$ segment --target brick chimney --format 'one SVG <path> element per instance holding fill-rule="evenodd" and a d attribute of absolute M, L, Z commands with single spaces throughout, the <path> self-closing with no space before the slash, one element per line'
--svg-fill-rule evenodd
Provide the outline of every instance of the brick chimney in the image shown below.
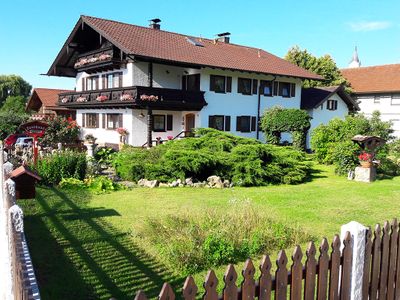
<path fill-rule="evenodd" d="M 162 21 L 160 19 L 156 18 L 154 19 L 149 20 L 150 22 L 150 23 L 149 27 L 156 30 L 160 30 L 160 24 L 158 24 Z"/>

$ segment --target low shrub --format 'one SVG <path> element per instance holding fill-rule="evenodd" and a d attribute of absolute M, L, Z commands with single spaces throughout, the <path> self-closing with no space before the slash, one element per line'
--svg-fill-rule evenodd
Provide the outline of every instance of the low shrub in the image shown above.
<path fill-rule="evenodd" d="M 32 166 L 41 177 L 42 178 L 41 183 L 47 185 L 58 185 L 63 178 L 73 178 L 81 180 L 85 179 L 87 165 L 85 153 L 74 152 L 67 150 L 62 152 L 43 157 L 39 159 L 36 166 Z"/>
<path fill-rule="evenodd" d="M 87 189 L 95 194 L 100 194 L 109 192 L 122 189 L 125 187 L 114 182 L 109 178 L 105 176 L 99 176 L 97 177 L 90 177 L 84 180 L 80 180 L 75 178 L 64 178 L 59 182 L 59 187 L 65 189 Z"/>
<path fill-rule="evenodd" d="M 354 170 L 356 166 L 360 164 L 357 155 L 360 151 L 360 147 L 351 141 L 346 141 L 344 142 L 338 143 L 335 145 L 328 151 L 331 158 L 335 167 L 335 172 L 340 175 L 347 175 L 350 170 Z"/>
<path fill-rule="evenodd" d="M 312 236 L 297 228 L 292 228 L 284 224 L 275 222 L 256 210 L 249 202 L 242 201 L 237 204 L 231 204 L 223 213 L 209 210 L 197 215 L 182 214 L 150 218 L 146 220 L 143 226 L 139 231 L 137 238 L 141 239 L 156 246 L 164 261 L 185 273 L 192 273 L 212 267 L 242 261 L 249 257 L 287 248 L 296 244 L 312 240 Z"/>
<path fill-rule="evenodd" d="M 212 175 L 217 175 L 229 180 L 240 186 L 255 186 L 266 185 L 270 183 L 287 183 L 292 184 L 299 183 L 305 180 L 309 173 L 311 168 L 309 164 L 305 163 L 305 157 L 303 153 L 290 147 L 283 147 L 262 144 L 257 140 L 239 137 L 213 129 L 203 129 L 197 131 L 198 137 L 172 141 L 151 149 L 126 148 L 118 153 L 114 160 L 114 165 L 119 176 L 123 179 L 137 181 L 142 178 L 151 180 L 156 179 L 164 182 L 168 182 L 178 179 L 192 178 L 201 181 Z"/>

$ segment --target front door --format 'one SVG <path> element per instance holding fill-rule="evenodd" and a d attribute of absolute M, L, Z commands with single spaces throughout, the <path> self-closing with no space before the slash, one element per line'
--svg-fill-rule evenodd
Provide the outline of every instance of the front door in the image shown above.
<path fill-rule="evenodd" d="M 193 114 L 189 114 L 185 115 L 185 136 L 189 136 L 194 128 L 195 128 L 195 115 Z"/>

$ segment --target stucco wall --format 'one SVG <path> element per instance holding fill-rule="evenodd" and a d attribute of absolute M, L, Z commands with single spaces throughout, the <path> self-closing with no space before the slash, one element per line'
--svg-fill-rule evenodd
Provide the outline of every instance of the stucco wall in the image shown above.
<path fill-rule="evenodd" d="M 393 129 L 395 130 L 394 135 L 400 138 L 400 94 L 378 94 L 374 95 L 359 95 L 354 98 L 359 101 L 359 105 L 362 113 L 364 113 L 367 117 L 371 116 L 372 112 L 378 110 L 381 114 L 381 119 L 384 121 L 392 121 L 393 125 Z M 376 103 L 375 96 L 379 97 L 379 103 Z"/>
<path fill-rule="evenodd" d="M 308 111 L 309 114 L 312 118 L 311 123 L 311 127 L 308 133 L 307 138 L 307 148 L 310 148 L 310 137 L 313 129 L 319 125 L 328 123 L 331 119 L 336 118 L 343 118 L 348 115 L 348 108 L 345 102 L 335 93 L 335 94 L 328 99 L 329 100 L 338 100 L 337 110 L 328 110 L 327 107 L 327 101 L 326 101 L 319 107 L 312 110 Z"/>

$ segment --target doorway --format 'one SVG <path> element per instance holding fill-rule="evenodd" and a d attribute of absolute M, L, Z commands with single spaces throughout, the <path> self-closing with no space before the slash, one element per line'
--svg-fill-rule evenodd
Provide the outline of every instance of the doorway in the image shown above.
<path fill-rule="evenodd" d="M 195 127 L 195 115 L 192 113 L 185 115 L 185 136 L 190 136 L 192 135 L 192 131 Z"/>

